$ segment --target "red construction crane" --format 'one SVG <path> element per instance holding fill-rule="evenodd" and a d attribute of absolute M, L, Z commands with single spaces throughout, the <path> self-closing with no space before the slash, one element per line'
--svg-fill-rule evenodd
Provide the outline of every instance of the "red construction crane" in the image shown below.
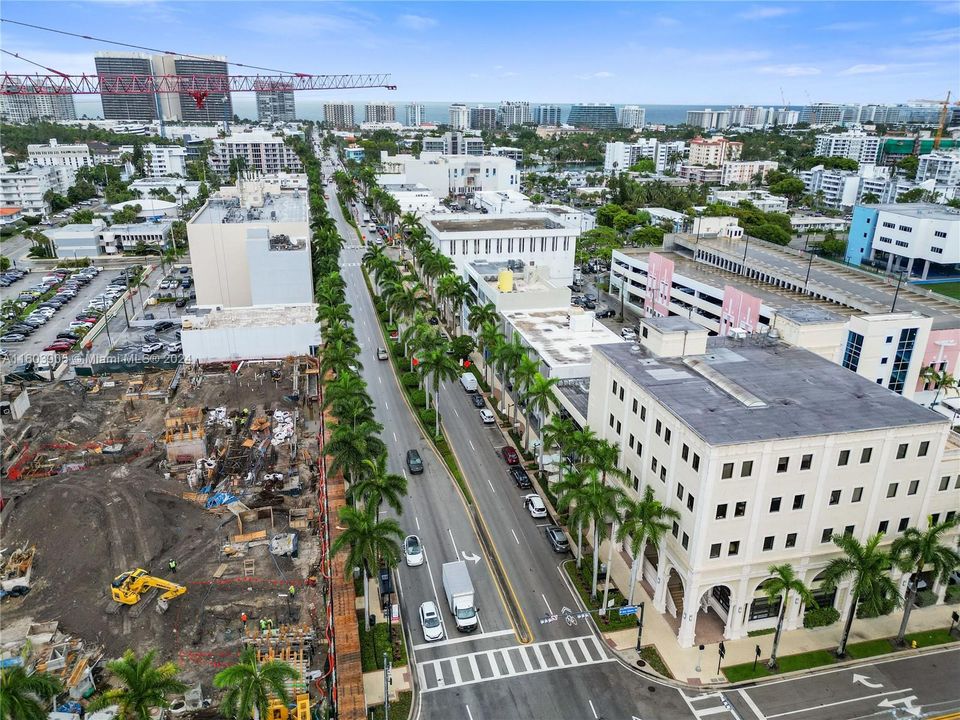
<path fill-rule="evenodd" d="M 69 75 L 47 68 L 53 74 L 38 74 L 22 75 L 3 73 L 0 82 L 0 95 L 68 95 L 111 94 L 130 95 L 153 94 L 189 94 L 201 108 L 208 95 L 216 93 L 249 92 L 272 90 L 292 91 L 371 88 L 397 89 L 395 85 L 389 84 L 390 74 L 382 73 L 335 75 L 316 75 L 299 73 L 291 75 L 233 75 L 211 74 L 175 75 L 141 75 L 133 74 L 113 75 Z"/>

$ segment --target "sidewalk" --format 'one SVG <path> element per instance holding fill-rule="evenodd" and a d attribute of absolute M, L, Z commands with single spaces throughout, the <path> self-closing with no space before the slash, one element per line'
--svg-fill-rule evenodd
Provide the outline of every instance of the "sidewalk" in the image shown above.
<path fill-rule="evenodd" d="M 384 674 L 383 669 L 363 674 L 363 682 L 365 699 L 368 707 L 384 704 Z M 396 701 L 400 691 L 412 690 L 409 666 L 402 666 L 398 668 L 393 668 L 391 672 L 390 698 L 391 702 Z"/>
<path fill-rule="evenodd" d="M 700 653 L 697 647 L 683 649 L 678 646 L 675 631 L 666 620 L 670 617 L 654 610 L 652 600 L 644 589 L 635 599 L 637 605 L 642 600 L 646 605 L 642 642 L 645 647 L 654 645 L 676 680 L 696 685 L 728 682 L 725 676 L 717 674 L 718 647 L 717 643 L 706 645 L 700 664 L 700 673 L 696 670 Z M 816 650 L 833 650 L 839 645 L 844 619 L 828 627 L 783 631 L 778 652 L 779 657 Z M 753 662 L 757 644 L 761 649 L 760 663 L 768 661 L 773 639 L 772 634 L 724 641 L 726 652 L 723 667 Z M 896 636 L 902 617 L 901 611 L 896 610 L 888 616 L 854 621 L 848 643 L 853 643 Z M 909 629 L 910 633 L 949 627 L 954 607 L 949 605 L 936 605 L 923 608 L 915 608 L 911 615 Z M 633 665 L 640 658 L 636 650 L 637 630 L 632 628 L 604 634 L 608 643 L 627 662 Z"/>

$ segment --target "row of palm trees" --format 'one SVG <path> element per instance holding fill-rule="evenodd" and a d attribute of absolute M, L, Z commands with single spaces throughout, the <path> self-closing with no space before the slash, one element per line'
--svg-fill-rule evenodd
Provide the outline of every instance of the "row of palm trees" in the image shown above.
<path fill-rule="evenodd" d="M 185 692 L 189 686 L 178 678 L 179 669 L 173 662 L 157 663 L 156 651 L 149 651 L 140 657 L 129 649 L 122 657 L 108 662 L 107 668 L 114 680 L 113 686 L 91 702 L 87 709 L 91 712 L 114 706 L 118 709 L 118 720 L 151 720 L 154 710 L 171 707 L 171 696 Z M 287 683 L 298 678 L 299 674 L 291 665 L 278 660 L 258 661 L 256 650 L 250 645 L 242 650 L 237 663 L 222 670 L 215 675 L 213 685 L 224 692 L 219 710 L 222 716 L 236 720 L 256 720 L 267 717 L 272 698 L 286 706 L 290 701 Z M 29 673 L 22 665 L 0 670 L 0 720 L 46 720 L 52 702 L 65 691 L 59 677 L 47 672 Z"/>

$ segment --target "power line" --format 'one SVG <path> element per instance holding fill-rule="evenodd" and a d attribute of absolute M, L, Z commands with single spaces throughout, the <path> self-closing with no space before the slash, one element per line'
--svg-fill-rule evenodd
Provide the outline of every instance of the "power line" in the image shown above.
<path fill-rule="evenodd" d="M 67 36 L 150 52 L 165 55 L 209 61 L 211 58 L 201 56 L 148 47 L 130 43 L 126 43 L 57 29 L 5 18 L 0 18 L 0 22 L 16 25 Z M 225 61 L 228 65 L 282 74 L 297 75 L 302 76 L 311 74 L 276 69 L 235 62 Z M 19 56 L 8 52 L 18 58 Z"/>

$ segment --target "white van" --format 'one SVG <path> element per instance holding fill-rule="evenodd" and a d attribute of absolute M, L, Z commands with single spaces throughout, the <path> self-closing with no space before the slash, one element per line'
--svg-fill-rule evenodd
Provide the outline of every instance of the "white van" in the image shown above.
<path fill-rule="evenodd" d="M 478 384 L 476 377 L 471 373 L 463 373 L 460 378 L 460 383 L 466 392 L 471 393 L 477 392 Z"/>

